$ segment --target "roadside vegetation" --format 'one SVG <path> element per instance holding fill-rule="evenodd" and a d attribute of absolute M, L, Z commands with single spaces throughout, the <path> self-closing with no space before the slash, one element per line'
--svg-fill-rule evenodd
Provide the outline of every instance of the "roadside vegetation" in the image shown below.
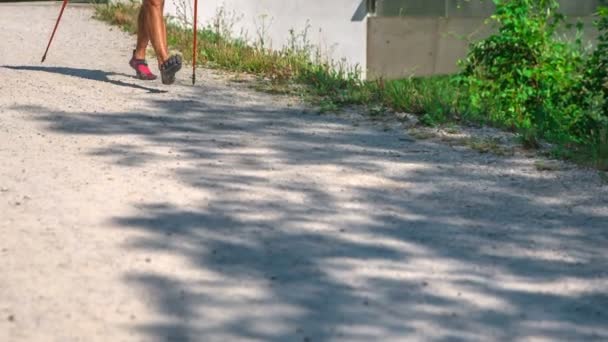
<path fill-rule="evenodd" d="M 490 125 L 517 133 L 524 147 L 534 149 L 544 140 L 555 145 L 553 155 L 604 170 L 608 169 L 608 9 L 598 7 L 596 28 L 600 33 L 598 43 L 594 48 L 585 47 L 581 38 L 585 28 L 581 25 L 570 26 L 559 12 L 557 0 L 493 0 L 498 8 L 491 18 L 497 29 L 495 34 L 482 41 L 471 44 L 468 56 L 460 62 L 461 72 L 456 75 L 395 80 L 361 81 L 360 70 L 326 60 L 308 42 L 307 32 L 292 32 L 289 43 L 279 52 L 266 47 L 264 32 L 259 32 L 254 44 L 230 36 L 236 15 L 219 11 L 213 23 L 198 32 L 199 46 L 197 63 L 210 67 L 251 74 L 259 77 L 258 89 L 271 92 L 298 94 L 319 105 L 322 111 L 333 111 L 347 105 L 364 105 L 374 116 L 390 111 L 417 114 L 421 124 L 433 126 L 457 123 L 469 123 Z M 139 3 L 98 4 L 95 17 L 132 33 L 136 32 Z M 168 40 L 171 48 L 182 52 L 186 61 L 191 62 L 192 37 L 187 16 L 182 13 L 176 18 L 167 18 Z M 572 31 L 574 39 L 559 38 L 557 32 Z"/>

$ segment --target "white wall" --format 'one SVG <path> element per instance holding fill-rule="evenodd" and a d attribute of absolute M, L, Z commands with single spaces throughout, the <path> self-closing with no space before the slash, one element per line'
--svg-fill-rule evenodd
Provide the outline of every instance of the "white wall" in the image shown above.
<path fill-rule="evenodd" d="M 260 28 L 266 27 L 265 38 L 274 49 L 279 49 L 288 42 L 290 28 L 297 33 L 303 32 L 307 25 L 307 20 L 310 25 L 308 36 L 310 42 L 320 49 L 326 56 L 337 61 L 345 58 L 350 65 L 359 65 L 364 72 L 366 68 L 366 35 L 365 0 L 199 0 L 199 25 L 206 25 L 211 23 L 219 8 L 224 6 L 228 14 L 234 12 L 240 17 L 233 30 L 237 34 L 244 32 L 250 40 L 258 37 Z M 165 14 L 173 15 L 177 14 L 175 0 L 167 0 Z M 193 0 L 184 0 L 191 7 Z"/>

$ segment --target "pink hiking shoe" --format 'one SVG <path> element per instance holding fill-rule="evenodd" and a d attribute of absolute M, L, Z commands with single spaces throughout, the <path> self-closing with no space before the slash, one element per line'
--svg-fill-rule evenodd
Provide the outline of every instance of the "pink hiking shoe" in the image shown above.
<path fill-rule="evenodd" d="M 136 76 L 138 79 L 145 80 L 153 80 L 157 79 L 157 76 L 152 73 L 149 68 L 146 60 L 144 59 L 136 59 L 134 55 L 135 51 L 132 58 L 129 63 L 129 64 L 136 72 Z"/>

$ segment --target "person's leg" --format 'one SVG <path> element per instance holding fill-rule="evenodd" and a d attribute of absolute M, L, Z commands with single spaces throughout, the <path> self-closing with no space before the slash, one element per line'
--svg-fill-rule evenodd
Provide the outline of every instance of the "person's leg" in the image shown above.
<path fill-rule="evenodd" d="M 145 59 L 146 55 L 146 50 L 150 39 L 146 19 L 145 10 L 142 6 L 139 13 L 138 22 L 137 44 L 129 64 L 136 72 L 137 78 L 144 80 L 154 80 L 157 78 L 150 70 Z"/>
<path fill-rule="evenodd" d="M 166 23 L 163 19 L 162 24 L 162 30 L 163 34 L 162 37 L 164 37 L 165 41 L 165 46 L 167 46 L 166 38 L 167 36 Z M 163 11 L 164 13 L 165 0 L 162 0 L 162 5 Z"/>
<path fill-rule="evenodd" d="M 163 14 L 164 4 L 164 0 L 143 0 L 142 8 L 143 24 L 147 30 L 147 37 L 151 43 L 155 51 L 161 73 L 162 82 L 165 84 L 171 84 L 175 82 L 175 74 L 182 68 L 182 60 L 180 55 L 169 56 L 166 35 L 166 28 Z M 142 46 L 144 45 L 145 39 L 142 37 Z M 145 57 L 145 48 L 143 53 Z"/>
<path fill-rule="evenodd" d="M 145 19 L 144 21 L 148 29 L 147 31 L 151 42 L 156 54 L 159 66 L 163 64 L 169 57 L 166 36 L 166 30 L 163 15 L 164 0 L 144 0 L 142 7 L 145 13 Z"/>
<path fill-rule="evenodd" d="M 148 26 L 146 20 L 145 10 L 142 4 L 139 12 L 138 21 L 137 43 L 136 48 L 134 54 L 134 58 L 144 60 L 146 56 L 146 50 L 148 45 L 150 41 Z"/>

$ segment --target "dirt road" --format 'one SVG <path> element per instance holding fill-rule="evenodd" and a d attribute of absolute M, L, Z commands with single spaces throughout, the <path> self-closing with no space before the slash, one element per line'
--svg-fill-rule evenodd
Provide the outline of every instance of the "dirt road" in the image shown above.
<path fill-rule="evenodd" d="M 295 341 L 608 340 L 608 190 L 596 173 L 568 167 L 554 172 L 538 172 L 532 159 L 499 157 L 408 138 L 403 132 L 382 130 L 341 116 L 318 115 L 287 99 L 249 91 L 208 70 L 200 70 L 199 85 L 191 87 L 186 71 L 173 87 L 133 79 L 127 63 L 135 39 L 91 19 L 91 9 L 73 6 L 66 13 L 46 65 L 38 63 L 58 10 L 58 6 L 0 4 L 0 307 L 0 341 Z"/>

